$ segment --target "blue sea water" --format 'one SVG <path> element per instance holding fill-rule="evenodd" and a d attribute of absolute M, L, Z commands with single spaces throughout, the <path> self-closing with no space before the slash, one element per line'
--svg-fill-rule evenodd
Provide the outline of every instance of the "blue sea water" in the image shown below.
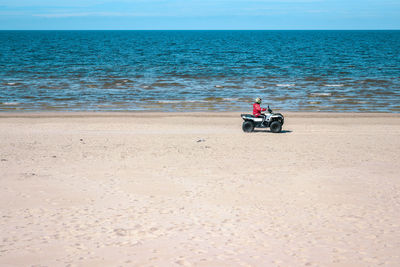
<path fill-rule="evenodd" d="M 0 31 L 0 111 L 41 111 L 45 110 L 84 111 L 150 110 L 155 111 L 230 111 L 249 110 L 253 99 L 259 96 L 274 109 L 311 111 L 400 112 L 400 31 Z"/>

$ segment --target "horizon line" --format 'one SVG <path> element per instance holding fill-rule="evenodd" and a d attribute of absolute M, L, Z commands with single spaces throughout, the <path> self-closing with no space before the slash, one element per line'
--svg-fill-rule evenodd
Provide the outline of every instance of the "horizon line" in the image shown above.
<path fill-rule="evenodd" d="M 396 31 L 400 30 L 400 28 L 390 28 L 386 29 L 0 29 L 0 31 Z"/>

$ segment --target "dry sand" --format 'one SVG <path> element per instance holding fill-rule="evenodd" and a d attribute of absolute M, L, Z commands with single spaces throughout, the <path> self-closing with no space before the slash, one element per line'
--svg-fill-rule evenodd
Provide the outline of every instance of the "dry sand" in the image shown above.
<path fill-rule="evenodd" d="M 242 132 L 240 114 L 226 113 L 169 114 L 113 113 L 40 113 L 21 114 L 2 113 L 0 120 L 0 266 L 7 266 L 152 266 L 315 266 L 400 266 L 400 114 L 352 114 L 292 113 L 286 114 L 285 132 L 278 134 L 263 131 L 247 134 Z"/>

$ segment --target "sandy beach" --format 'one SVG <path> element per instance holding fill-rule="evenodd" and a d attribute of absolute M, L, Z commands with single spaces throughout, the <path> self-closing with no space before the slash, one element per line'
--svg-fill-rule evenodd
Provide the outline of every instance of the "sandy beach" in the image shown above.
<path fill-rule="evenodd" d="M 250 134 L 242 132 L 240 113 L 0 113 L 0 266 L 380 266 L 400 266 L 400 114 L 357 113 L 286 113 L 282 134 L 275 134 L 262 130 Z"/>

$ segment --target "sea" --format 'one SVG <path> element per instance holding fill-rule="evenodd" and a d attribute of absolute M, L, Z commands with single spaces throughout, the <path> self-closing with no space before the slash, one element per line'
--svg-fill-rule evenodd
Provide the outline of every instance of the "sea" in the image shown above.
<path fill-rule="evenodd" d="M 371 31 L 248 31 L 0 31 L 0 111 L 162 111 L 171 112 L 234 111 L 251 111 L 251 105 L 256 97 L 262 97 L 264 106 L 269 105 L 273 110 L 286 111 L 339 112 L 400 112 L 400 31 L 393 30 Z"/>

